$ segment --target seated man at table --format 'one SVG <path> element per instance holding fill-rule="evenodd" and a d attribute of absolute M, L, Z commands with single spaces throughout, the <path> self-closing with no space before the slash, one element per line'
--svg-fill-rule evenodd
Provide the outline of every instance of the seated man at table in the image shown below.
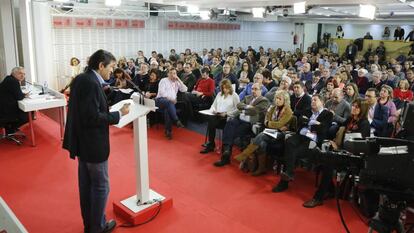
<path fill-rule="evenodd" d="M 19 109 L 18 105 L 18 101 L 24 99 L 28 94 L 23 93 L 20 87 L 20 82 L 24 81 L 25 77 L 25 72 L 23 67 L 16 67 L 12 69 L 11 75 L 5 77 L 3 81 L 0 84 L 0 119 L 1 119 L 11 123 L 5 127 L 6 131 L 6 134 L 11 134 L 17 131 L 20 126 L 28 122 L 28 114 Z"/>

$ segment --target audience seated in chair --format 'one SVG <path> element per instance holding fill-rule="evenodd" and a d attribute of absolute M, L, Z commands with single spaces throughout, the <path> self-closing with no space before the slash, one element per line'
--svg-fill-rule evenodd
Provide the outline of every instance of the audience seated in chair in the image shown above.
<path fill-rule="evenodd" d="M 214 84 L 214 80 L 210 78 L 210 70 L 207 68 L 203 68 L 201 71 L 201 77 L 196 83 L 192 92 L 186 92 L 184 98 L 186 106 L 188 117 L 194 117 L 196 111 L 202 110 L 210 108 L 213 101 L 214 91 L 215 87 Z"/>
<path fill-rule="evenodd" d="M 175 105 L 177 102 L 177 95 L 178 91 L 185 92 L 187 91 L 187 87 L 183 83 L 178 77 L 175 68 L 170 68 L 168 75 L 168 78 L 165 78 L 160 81 L 157 95 L 155 99 L 156 105 L 159 109 L 159 110 L 163 112 L 164 116 L 165 131 L 165 135 L 168 139 L 172 139 L 172 123 L 175 123 L 177 127 L 185 127 L 179 120 L 177 114 Z"/>
<path fill-rule="evenodd" d="M 247 96 L 252 94 L 252 87 L 254 83 L 259 83 L 261 87 L 261 95 L 264 96 L 267 92 L 268 91 L 264 85 L 262 85 L 263 83 L 263 75 L 259 73 L 256 73 L 254 77 L 254 82 L 247 84 L 246 88 L 243 89 L 243 90 L 239 95 L 240 100 L 242 100 Z"/>
<path fill-rule="evenodd" d="M 319 146 L 327 138 L 328 128 L 332 121 L 333 116 L 331 112 L 323 108 L 323 101 L 319 95 L 312 95 L 311 110 L 303 115 L 302 118 L 303 127 L 300 127 L 299 133 L 290 137 L 286 140 L 284 156 L 283 157 L 285 164 L 280 182 L 273 188 L 273 192 L 284 192 L 288 187 L 289 182 L 293 180 L 294 174 L 294 168 L 296 160 L 298 157 L 312 156 L 312 150 L 309 149 L 310 142 L 315 142 Z"/>
<path fill-rule="evenodd" d="M 24 82 L 25 78 L 25 71 L 23 67 L 16 67 L 12 69 L 11 75 L 5 77 L 0 84 L 0 118 L 5 121 L 6 124 L 4 125 L 5 129 L 7 135 L 14 133 L 18 130 L 19 127 L 28 122 L 28 114 L 22 111 L 18 106 L 18 101 L 23 99 L 30 94 L 24 94 L 21 89 L 21 82 Z"/>
<path fill-rule="evenodd" d="M 241 102 L 237 104 L 238 111 L 228 120 L 224 128 L 223 133 L 223 143 L 222 154 L 221 159 L 213 164 L 219 167 L 230 163 L 230 158 L 231 156 L 233 143 L 235 138 L 240 137 L 242 138 L 246 135 L 250 134 L 251 130 L 253 124 L 258 122 L 263 123 L 264 118 L 266 110 L 269 106 L 269 102 L 266 98 L 261 95 L 262 87 L 261 89 L 262 84 L 258 83 L 254 83 L 252 87 L 252 94 L 245 97 Z"/>
<path fill-rule="evenodd" d="M 255 152 L 257 153 L 258 168 L 251 175 L 256 176 L 266 173 L 266 149 L 269 144 L 277 144 L 284 143 L 284 136 L 283 132 L 290 130 L 288 126 L 291 119 L 293 115 L 290 105 L 290 95 L 285 91 L 281 90 L 276 92 L 273 104 L 267 111 L 264 123 L 265 128 L 274 129 L 279 133 L 277 139 L 262 132 L 257 135 L 243 152 L 236 156 L 235 159 L 240 162 L 242 162 L 253 157 Z"/>
<path fill-rule="evenodd" d="M 239 89 L 238 88 L 239 83 L 235 75 L 231 72 L 231 68 L 230 64 L 226 62 L 223 67 L 223 71 L 215 76 L 214 79 L 215 80 L 216 92 L 217 94 L 220 90 L 219 89 L 219 84 L 221 84 L 221 81 L 225 79 L 227 79 L 232 83 L 230 84 L 235 84 L 235 90 Z"/>
<path fill-rule="evenodd" d="M 327 143 L 331 144 L 333 150 L 337 150 L 341 148 L 346 134 L 353 133 L 360 133 L 362 138 L 369 137 L 370 135 L 370 125 L 368 121 L 368 111 L 369 107 L 367 102 L 362 99 L 353 100 L 350 117 L 346 119 L 346 121 L 341 124 L 341 128 L 344 128 L 342 133 L 340 129 L 334 141 L 330 141 Z M 303 206 L 307 208 L 312 208 L 323 204 L 323 200 L 328 196 L 333 197 L 334 191 L 334 185 L 332 179 L 334 174 L 334 170 L 331 166 L 323 165 L 321 167 L 322 176 L 318 188 L 315 193 L 312 199 L 305 202 Z"/>
<path fill-rule="evenodd" d="M 344 94 L 342 90 L 338 88 L 335 88 L 332 92 L 331 97 L 332 98 L 325 103 L 325 108 L 332 112 L 333 116 L 333 119 L 332 124 L 329 128 L 328 138 L 331 139 L 336 135 L 337 130 L 338 130 L 340 125 L 341 125 L 347 120 L 349 116 L 351 111 L 351 107 L 349 103 L 348 102 L 344 100 Z"/>
<path fill-rule="evenodd" d="M 378 93 L 375 88 L 371 88 L 367 90 L 365 94 L 365 98 L 369 106 L 368 119 L 370 123 L 371 129 L 371 133 L 375 135 L 376 136 L 386 136 L 387 132 L 388 121 L 389 115 L 389 108 L 381 104 L 378 104 Z"/>
<path fill-rule="evenodd" d="M 216 128 L 224 128 L 227 121 L 227 117 L 232 117 L 237 111 L 237 105 L 240 101 L 238 95 L 233 89 L 230 80 L 225 79 L 220 82 L 220 91 L 217 95 L 211 107 L 210 106 L 210 111 L 215 115 L 209 116 L 207 129 L 208 135 L 208 140 L 204 148 L 199 152 L 205 154 L 214 151 L 215 145 L 215 136 Z"/>
<path fill-rule="evenodd" d="M 192 92 L 193 89 L 195 84 L 196 84 L 196 78 L 193 73 L 192 68 L 192 67 L 191 63 L 185 63 L 184 66 L 184 72 L 180 77 L 181 81 L 187 86 L 188 92 Z"/>

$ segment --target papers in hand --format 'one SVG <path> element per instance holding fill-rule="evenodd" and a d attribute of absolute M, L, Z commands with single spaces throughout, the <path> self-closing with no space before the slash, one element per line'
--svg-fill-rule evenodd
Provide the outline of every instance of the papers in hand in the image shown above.
<path fill-rule="evenodd" d="M 280 134 L 281 133 L 277 131 L 279 130 L 267 128 L 263 131 L 263 133 L 276 139 L 277 139 Z"/>
<path fill-rule="evenodd" d="M 129 94 L 134 91 L 132 90 L 134 89 L 129 88 L 125 89 L 114 89 L 121 92 L 125 94 Z"/>
<path fill-rule="evenodd" d="M 209 109 L 206 110 L 203 110 L 199 111 L 200 114 L 213 116 L 214 115 L 218 115 L 211 110 Z"/>

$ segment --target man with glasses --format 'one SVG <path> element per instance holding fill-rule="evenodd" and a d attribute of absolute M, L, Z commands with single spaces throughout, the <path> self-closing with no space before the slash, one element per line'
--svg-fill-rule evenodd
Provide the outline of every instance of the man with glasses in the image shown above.
<path fill-rule="evenodd" d="M 350 115 L 351 111 L 351 106 L 344 98 L 344 94 L 341 88 L 336 88 L 332 91 L 331 98 L 331 99 L 326 102 L 325 107 L 326 108 L 333 114 L 333 120 L 328 132 L 328 138 L 330 139 L 334 139 L 338 130 L 340 125 L 344 125 L 342 124 L 347 120 Z"/>
<path fill-rule="evenodd" d="M 223 71 L 214 77 L 216 89 L 216 93 L 220 92 L 219 91 L 219 86 L 220 82 L 224 79 L 226 79 L 230 80 L 230 82 L 236 86 L 234 90 L 238 90 L 239 81 L 238 80 L 235 75 L 231 72 L 231 68 L 230 64 L 226 62 L 223 67 Z"/>
<path fill-rule="evenodd" d="M 20 126 L 28 122 L 28 114 L 19 109 L 18 102 L 28 96 L 30 94 L 24 94 L 21 89 L 21 84 L 25 79 L 25 71 L 23 67 L 16 67 L 12 69 L 11 75 L 5 77 L 0 84 L 0 112 L 1 118 L 10 120 L 10 121 L 14 122 L 5 127 L 6 133 L 8 135 L 16 132 Z"/>
<path fill-rule="evenodd" d="M 263 96 L 268 92 L 267 88 L 263 85 L 263 75 L 259 73 L 256 73 L 256 74 L 253 79 L 254 79 L 254 83 L 249 83 L 246 87 L 239 95 L 240 100 L 242 100 L 247 96 L 251 95 L 252 94 L 252 90 L 253 84 L 257 83 L 260 84 L 261 90 L 261 95 Z"/>
<path fill-rule="evenodd" d="M 368 120 L 370 122 L 371 130 L 371 134 L 373 134 L 376 136 L 381 136 L 385 134 L 389 116 L 389 112 L 388 107 L 378 103 L 378 93 L 376 89 L 374 88 L 370 88 L 366 91 L 365 95 L 365 99 L 369 105 Z"/>

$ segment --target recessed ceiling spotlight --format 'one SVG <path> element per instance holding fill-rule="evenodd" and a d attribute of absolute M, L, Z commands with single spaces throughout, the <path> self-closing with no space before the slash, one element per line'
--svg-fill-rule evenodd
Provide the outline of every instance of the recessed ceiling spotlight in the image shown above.
<path fill-rule="evenodd" d="M 299 3 L 294 3 L 294 14 L 301 14 L 306 13 L 306 2 L 297 2 Z"/>
<path fill-rule="evenodd" d="M 371 19 L 371 20 L 375 18 L 376 8 L 375 6 L 371 5 L 360 5 L 359 14 L 360 17 L 367 18 Z"/>

